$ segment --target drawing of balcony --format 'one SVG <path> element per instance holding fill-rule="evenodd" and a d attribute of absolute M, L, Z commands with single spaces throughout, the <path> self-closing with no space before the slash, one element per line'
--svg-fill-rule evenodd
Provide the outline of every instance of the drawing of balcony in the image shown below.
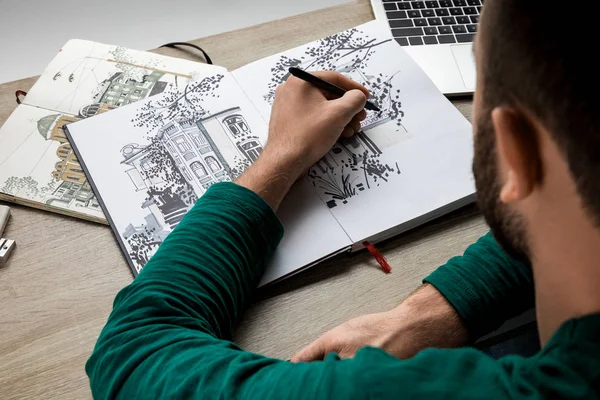
<path fill-rule="evenodd" d="M 338 141 L 331 151 L 318 162 L 315 166 L 323 173 L 333 170 L 337 166 L 344 162 L 349 162 L 351 166 L 356 167 L 368 157 L 382 154 L 382 152 L 376 144 L 363 132 L 359 132 L 350 139 L 342 140 Z"/>

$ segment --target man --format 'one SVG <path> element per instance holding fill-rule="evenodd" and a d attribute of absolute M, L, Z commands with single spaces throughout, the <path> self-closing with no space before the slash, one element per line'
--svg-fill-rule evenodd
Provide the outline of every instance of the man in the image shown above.
<path fill-rule="evenodd" d="M 426 279 L 427 284 L 382 320 L 378 315 L 359 321 L 355 340 L 342 328 L 338 339 L 327 337 L 298 354 L 294 360 L 325 360 L 310 362 L 285 362 L 246 352 L 228 340 L 283 232 L 274 212 L 294 181 L 332 146 L 339 136 L 356 132 L 365 102 L 365 89 L 333 72 L 322 76 L 351 90 L 341 99 L 327 101 L 319 91 L 293 77 L 278 89 L 270 123 L 269 142 L 260 158 L 236 183 L 215 184 L 174 230 L 136 280 L 117 295 L 113 311 L 86 366 L 94 396 L 98 398 L 409 398 L 510 398 L 515 397 L 600 398 L 600 266 L 600 119 L 597 115 L 597 85 L 592 62 L 581 63 L 572 40 L 593 41 L 592 15 L 581 14 L 581 30 L 556 29 L 562 10 L 539 0 L 486 0 L 476 46 L 479 85 L 475 97 L 475 175 L 480 205 L 496 239 L 515 260 L 505 255 L 491 236 L 486 236 Z M 532 304 L 532 275 L 535 280 L 535 300 L 542 350 L 531 359 L 514 356 L 495 360 L 473 349 L 422 349 L 428 347 L 456 347 L 494 327 L 498 321 Z M 359 348 L 366 344 L 382 346 L 405 360 L 395 357 L 375 347 Z M 387 323 L 373 335 L 365 326 Z M 353 358 L 343 360 L 328 351 L 337 350 Z"/>

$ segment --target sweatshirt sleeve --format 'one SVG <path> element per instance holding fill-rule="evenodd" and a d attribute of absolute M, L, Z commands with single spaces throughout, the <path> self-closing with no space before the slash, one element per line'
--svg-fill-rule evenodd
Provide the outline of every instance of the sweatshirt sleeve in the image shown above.
<path fill-rule="evenodd" d="M 428 349 L 409 360 L 399 360 L 376 348 L 361 349 L 353 359 L 341 360 L 334 354 L 319 362 L 296 364 L 244 351 L 230 341 L 233 329 L 282 235 L 282 226 L 270 207 L 253 192 L 232 183 L 220 183 L 212 186 L 167 238 L 137 278 L 117 294 L 112 312 L 86 365 L 93 396 L 97 399 L 341 399 L 455 398 L 459 397 L 496 399 L 532 396 L 540 387 L 539 380 L 556 385 L 556 375 L 544 381 L 546 372 L 532 368 L 532 360 L 517 358 L 500 362 L 472 349 L 444 350 Z"/>
<path fill-rule="evenodd" d="M 504 252 L 492 235 L 488 233 L 468 248 L 462 256 L 452 258 L 424 279 L 424 282 L 429 283 L 436 287 L 454 307 L 465 323 L 471 339 L 475 340 L 499 327 L 503 322 L 510 318 L 518 315 L 534 306 L 534 294 L 532 270 L 530 266 L 517 261 Z"/>

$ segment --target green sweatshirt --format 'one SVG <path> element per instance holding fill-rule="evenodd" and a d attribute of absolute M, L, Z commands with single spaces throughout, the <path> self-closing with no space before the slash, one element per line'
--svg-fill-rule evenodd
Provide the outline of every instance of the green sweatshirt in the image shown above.
<path fill-rule="evenodd" d="M 352 359 L 343 360 L 331 353 L 324 361 L 296 364 L 247 352 L 230 341 L 234 329 L 282 235 L 282 226 L 268 205 L 256 194 L 232 183 L 214 184 L 168 237 L 137 278 L 117 295 L 112 312 L 86 365 L 93 395 L 97 398 L 198 399 L 221 398 L 275 399 L 456 398 L 597 398 L 600 387 L 600 314 L 567 321 L 539 354 L 530 358 L 511 356 L 496 360 L 471 348 L 451 350 L 427 349 L 408 360 L 400 360 L 376 348 L 365 347 Z M 452 259 L 426 279 L 438 288 L 458 310 L 472 333 L 479 334 L 496 326 L 505 318 L 532 304 L 531 270 L 506 258 L 490 236 L 486 236 L 468 249 L 464 256 Z"/>

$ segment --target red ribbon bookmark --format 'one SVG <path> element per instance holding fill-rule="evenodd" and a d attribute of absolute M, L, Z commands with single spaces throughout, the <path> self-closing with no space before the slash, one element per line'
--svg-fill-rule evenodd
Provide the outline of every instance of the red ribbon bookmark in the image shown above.
<path fill-rule="evenodd" d="M 392 269 L 391 266 L 386 259 L 373 245 L 368 242 L 364 241 L 362 244 L 366 247 L 371 254 L 376 260 L 379 264 L 384 272 L 386 273 L 390 273 Z"/>

